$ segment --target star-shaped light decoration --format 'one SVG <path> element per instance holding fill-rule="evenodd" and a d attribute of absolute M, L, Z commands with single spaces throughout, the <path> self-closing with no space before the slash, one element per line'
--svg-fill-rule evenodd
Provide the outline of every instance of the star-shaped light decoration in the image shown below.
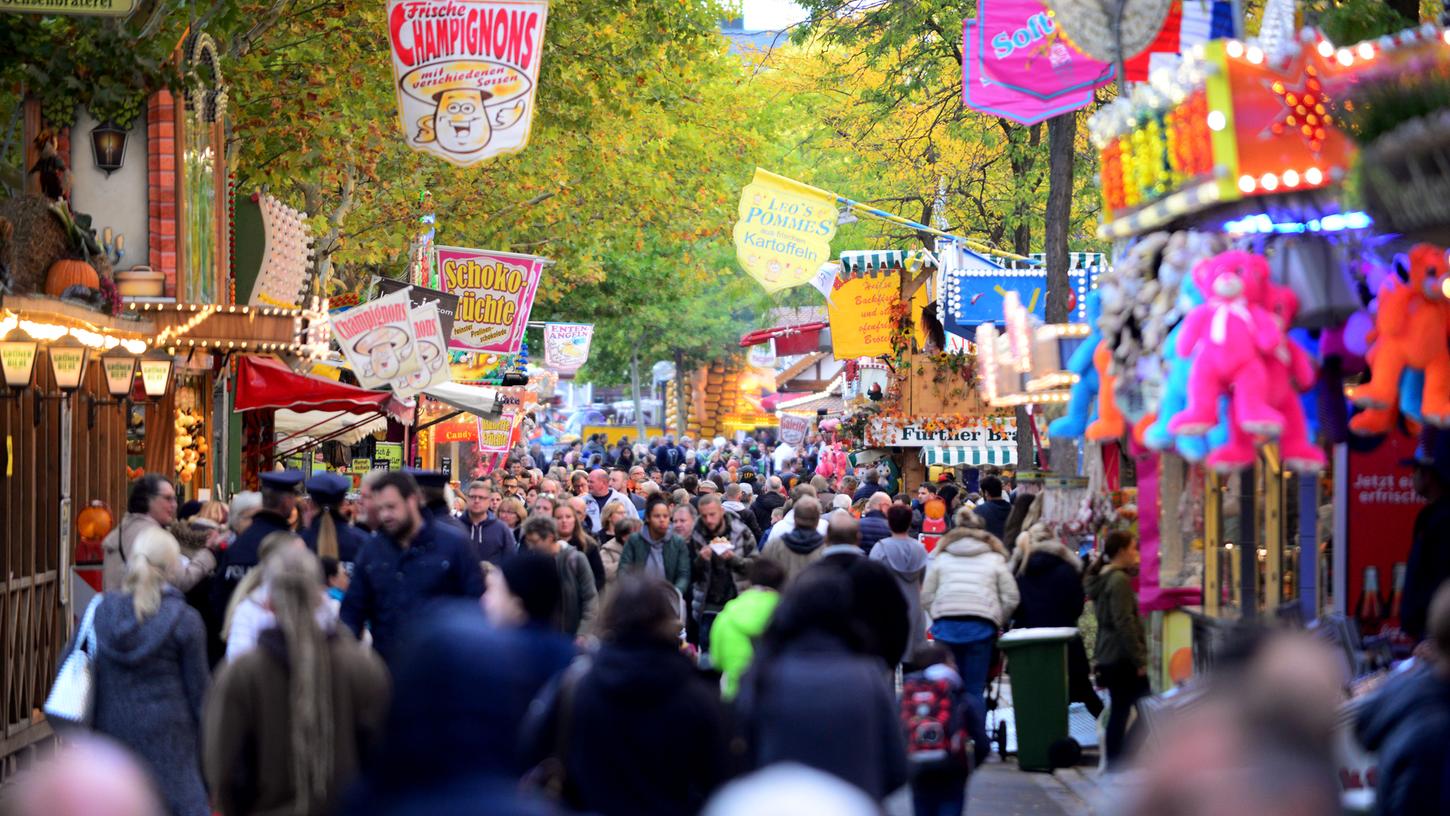
<path fill-rule="evenodd" d="M 1266 83 L 1283 105 L 1283 109 L 1270 124 L 1267 132 L 1279 136 L 1291 130 L 1297 131 L 1313 153 L 1318 154 L 1322 149 L 1333 121 L 1316 66 L 1304 65 L 1302 81 L 1292 88 L 1279 79 Z"/>

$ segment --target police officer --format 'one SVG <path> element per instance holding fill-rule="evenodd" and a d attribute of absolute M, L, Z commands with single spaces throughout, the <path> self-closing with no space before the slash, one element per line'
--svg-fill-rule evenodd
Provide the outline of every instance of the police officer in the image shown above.
<path fill-rule="evenodd" d="M 448 482 L 448 475 L 441 471 L 408 468 L 404 470 L 415 479 L 420 491 L 423 513 L 432 517 L 434 521 L 450 526 L 467 536 L 468 528 L 453 515 L 453 508 L 448 504 L 446 489 Z"/>
<path fill-rule="evenodd" d="M 373 485 L 373 500 L 379 532 L 364 543 L 357 560 L 352 581 L 341 605 L 340 619 L 356 633 L 369 626 L 375 648 L 385 660 L 391 660 L 402 628 L 433 600 L 451 596 L 479 599 L 484 589 L 481 566 L 465 533 L 424 511 L 418 486 L 413 476 L 405 472 L 388 472 L 379 477 Z"/>
<path fill-rule="evenodd" d="M 251 524 L 222 554 L 212 587 L 211 605 L 214 622 L 209 628 L 216 637 L 208 646 L 214 663 L 224 652 L 211 650 L 220 648 L 219 628 L 230 599 L 237 585 L 259 563 L 259 548 L 262 540 L 272 533 L 292 530 L 292 519 L 296 511 L 297 489 L 303 479 L 302 471 L 296 469 L 262 473 L 261 478 L 262 507 L 254 514 Z"/>
<path fill-rule="evenodd" d="M 353 573 L 355 560 L 362 545 L 368 537 L 368 533 L 356 528 L 343 516 L 339 510 L 351 486 L 351 480 L 333 472 L 325 472 L 312 476 L 305 484 L 307 492 L 319 511 L 311 523 L 301 531 L 301 536 L 309 548 L 320 557 L 329 557 L 337 560 L 350 578 Z"/>

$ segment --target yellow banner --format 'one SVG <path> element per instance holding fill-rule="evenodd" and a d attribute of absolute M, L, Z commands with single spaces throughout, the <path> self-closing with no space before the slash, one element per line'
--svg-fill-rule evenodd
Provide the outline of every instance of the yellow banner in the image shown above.
<path fill-rule="evenodd" d="M 872 357 L 891 353 L 890 337 L 891 333 L 890 308 L 899 298 L 900 281 L 896 274 L 864 276 L 843 281 L 839 279 L 828 303 L 828 310 L 834 356 L 841 361 L 866 356 Z"/>
<path fill-rule="evenodd" d="M 830 242 L 837 229 L 836 197 L 832 194 L 758 168 L 752 182 L 743 188 L 733 235 L 739 263 L 769 293 L 809 283 L 822 265 L 830 259 Z"/>

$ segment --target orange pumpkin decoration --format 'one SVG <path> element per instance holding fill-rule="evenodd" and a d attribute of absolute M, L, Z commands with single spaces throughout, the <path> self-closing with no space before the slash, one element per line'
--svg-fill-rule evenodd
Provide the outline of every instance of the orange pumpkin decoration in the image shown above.
<path fill-rule="evenodd" d="M 96 540 L 102 539 L 111 531 L 114 521 L 111 512 L 99 501 L 82 510 L 76 520 L 77 533 L 81 539 Z"/>
<path fill-rule="evenodd" d="M 92 289 L 100 289 L 99 275 L 94 267 L 82 260 L 74 259 L 62 259 L 53 263 L 48 270 L 45 290 L 48 295 L 59 298 L 69 286 L 80 285 Z"/>

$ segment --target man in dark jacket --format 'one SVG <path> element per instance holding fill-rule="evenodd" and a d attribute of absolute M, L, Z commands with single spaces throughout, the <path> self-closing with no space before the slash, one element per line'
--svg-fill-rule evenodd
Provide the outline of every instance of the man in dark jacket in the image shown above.
<path fill-rule="evenodd" d="M 702 650 L 708 650 L 710 628 L 719 611 L 744 588 L 746 574 L 757 557 L 755 537 L 741 521 L 726 511 L 719 495 L 707 494 L 699 498 L 699 518 L 692 533 L 689 547 L 695 553 L 692 572 L 692 612 L 699 628 L 698 640 Z M 729 543 L 716 552 L 714 544 L 721 541 Z"/>
<path fill-rule="evenodd" d="M 1417 513 L 1413 529 L 1413 538 L 1405 573 L 1405 583 L 1401 605 L 1401 622 L 1403 630 L 1417 641 L 1426 636 L 1426 620 L 1431 600 L 1450 575 L 1450 488 L 1450 436 L 1450 432 L 1438 432 L 1430 454 L 1417 456 L 1411 463 L 1414 467 L 1414 483 L 1416 491 L 1427 499 L 1428 504 Z"/>
<path fill-rule="evenodd" d="M 999 477 L 989 476 L 980 480 L 984 501 L 974 509 L 975 513 L 985 521 L 985 529 L 1000 540 L 1004 537 L 1006 522 L 1013 506 L 1003 498 L 1003 486 Z M 1006 546 L 1011 547 L 1012 543 L 1004 542 Z"/>
<path fill-rule="evenodd" d="M 448 475 L 440 471 L 427 470 L 415 468 L 405 468 L 405 472 L 410 473 L 418 486 L 423 514 L 430 517 L 434 523 L 448 526 L 460 533 L 467 534 L 466 526 L 453 515 L 453 510 L 447 500 Z"/>
<path fill-rule="evenodd" d="M 236 587 L 248 573 L 258 565 L 260 544 L 271 533 L 292 530 L 291 519 L 296 509 L 296 490 L 304 477 L 298 469 L 263 473 L 261 477 L 262 508 L 253 515 L 251 524 L 221 555 L 221 562 L 212 583 L 211 612 L 209 623 L 209 634 L 214 636 L 208 640 L 209 657 L 214 662 L 220 659 L 225 650 L 219 630 L 232 595 Z"/>
<path fill-rule="evenodd" d="M 469 537 L 481 560 L 499 566 L 506 557 L 517 552 L 517 541 L 508 526 L 496 518 L 491 510 L 493 502 L 493 493 L 487 481 L 473 481 L 467 488 L 467 510 L 463 520 L 469 531 Z"/>
<path fill-rule="evenodd" d="M 879 472 L 874 468 L 867 470 L 864 484 L 860 485 L 851 495 L 852 504 L 868 499 L 874 494 L 883 490 L 880 484 L 880 479 Z"/>
<path fill-rule="evenodd" d="M 483 593 L 483 579 L 478 559 L 465 535 L 424 515 L 417 484 L 409 474 L 401 472 L 384 474 L 374 486 L 374 501 L 381 529 L 360 554 L 353 579 L 341 606 L 340 619 L 360 637 L 364 625 L 370 627 L 374 648 L 391 666 L 402 628 L 434 599 L 457 596 L 477 600 Z"/>
<path fill-rule="evenodd" d="M 762 531 L 768 530 L 772 523 L 771 515 L 775 509 L 783 506 L 785 502 L 785 492 L 783 484 L 779 478 L 773 476 L 766 479 L 765 488 L 751 505 L 749 509 L 755 514 L 758 525 Z"/>
<path fill-rule="evenodd" d="M 866 511 L 861 518 L 859 524 L 860 546 L 868 556 L 880 540 L 892 534 L 886 518 L 886 511 L 891 505 L 891 499 L 885 492 L 876 492 L 867 499 Z"/>
<path fill-rule="evenodd" d="M 806 573 L 827 569 L 840 569 L 849 578 L 851 585 L 851 614 L 859 631 L 864 634 L 863 653 L 877 656 L 883 661 L 888 671 L 893 671 L 902 660 L 911 637 L 909 604 L 893 572 L 884 563 L 867 558 L 860 547 L 857 521 L 843 514 L 831 516 L 822 557 L 807 569 Z"/>

